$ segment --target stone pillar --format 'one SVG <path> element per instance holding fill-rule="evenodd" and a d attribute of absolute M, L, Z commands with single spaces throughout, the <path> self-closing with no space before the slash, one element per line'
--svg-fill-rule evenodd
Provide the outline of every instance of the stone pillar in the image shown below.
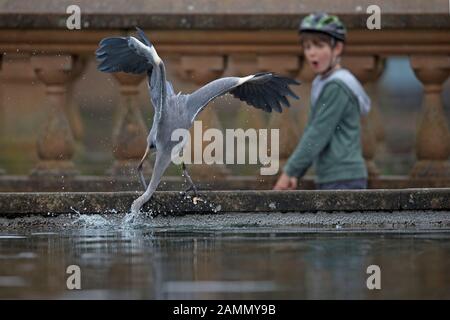
<path fill-rule="evenodd" d="M 384 71 L 386 58 L 382 57 L 377 58 L 376 70 L 373 75 L 372 80 L 367 82 L 366 86 L 366 90 L 369 95 L 371 99 L 371 110 L 369 116 L 371 122 L 374 130 L 377 147 L 380 148 L 384 141 L 385 137 L 385 132 L 383 124 L 382 117 L 380 110 L 378 95 L 378 90 L 377 81 Z"/>
<path fill-rule="evenodd" d="M 31 63 L 38 79 L 45 83 L 46 89 L 47 101 L 49 105 L 48 110 L 48 117 L 43 130 L 38 137 L 37 144 L 38 162 L 31 174 L 39 176 L 43 175 L 70 176 L 77 174 L 72 161 L 74 151 L 74 142 L 71 129 L 65 113 L 66 105 L 66 95 L 68 82 L 71 76 L 70 74 L 73 67 L 73 60 L 71 55 L 38 55 L 31 57 Z"/>
<path fill-rule="evenodd" d="M 360 82 L 364 85 L 370 82 L 375 82 L 378 78 L 380 74 L 380 69 L 377 56 L 348 56 L 348 55 L 342 58 L 342 65 L 350 70 Z M 379 175 L 379 171 L 374 161 L 376 149 L 376 134 L 374 125 L 371 117 L 369 115 L 361 117 L 361 124 L 362 134 L 361 139 L 363 156 L 365 160 L 368 171 L 369 179 Z"/>
<path fill-rule="evenodd" d="M 146 126 L 141 112 L 138 105 L 137 98 L 139 91 L 138 87 L 145 75 L 136 75 L 120 72 L 113 74 L 120 86 L 120 91 L 119 114 L 117 122 L 114 126 L 113 133 L 113 155 L 115 159 L 114 163 L 109 173 L 114 176 L 124 176 L 131 177 L 137 174 L 137 168 L 139 163 L 145 152 L 147 144 L 146 139 L 149 132 Z M 151 173 L 151 166 L 146 162 L 144 169 L 146 174 Z"/>
<path fill-rule="evenodd" d="M 450 155 L 450 137 L 449 128 L 443 108 L 441 95 L 443 82 L 449 77 L 450 63 L 450 56 L 446 55 L 413 55 L 411 58 L 411 64 L 416 76 L 422 83 L 424 87 L 424 93 L 422 111 L 421 117 L 416 136 L 416 152 L 417 160 L 410 174 L 413 178 L 450 178 L 450 165 L 448 159 Z"/>
<path fill-rule="evenodd" d="M 76 56 L 73 60 L 73 68 L 71 72 L 71 77 L 70 82 L 68 88 L 66 111 L 68 119 L 74 138 L 77 142 L 81 142 L 83 135 L 83 124 L 81 119 L 80 110 L 78 103 L 74 99 L 74 84 L 75 82 L 83 72 L 87 63 L 87 58 L 83 56 Z"/>
<path fill-rule="evenodd" d="M 224 71 L 225 65 L 223 56 L 213 56 L 209 55 L 203 56 L 194 56 L 184 55 L 180 57 L 178 71 L 178 75 L 184 80 L 192 83 L 191 90 L 192 92 L 211 81 L 221 77 Z M 217 178 L 223 178 L 229 174 L 229 171 L 224 164 L 218 164 L 210 165 L 202 163 L 189 166 L 188 170 L 192 173 L 193 178 L 206 181 Z M 202 121 L 202 133 L 209 128 L 214 128 L 223 131 L 221 124 L 218 118 L 217 111 L 212 102 L 197 116 L 196 121 Z M 190 131 L 191 135 L 191 143 L 192 149 L 191 159 L 194 159 L 193 153 L 195 149 L 194 146 L 194 131 L 192 127 Z M 202 143 L 202 155 L 205 148 L 209 142 Z M 196 138 L 199 141 L 203 139 Z M 225 158 L 225 149 L 224 156 Z"/>
<path fill-rule="evenodd" d="M 299 132 L 299 128 L 297 120 L 294 115 L 297 114 L 292 110 L 299 105 L 299 101 L 289 98 L 291 105 L 291 109 L 283 108 L 283 112 L 280 114 L 274 111 L 270 116 L 268 127 L 271 129 L 279 129 L 279 167 L 280 171 L 295 148 L 298 142 Z M 296 55 L 268 55 L 266 56 L 259 56 L 257 61 L 259 70 L 266 72 L 273 72 L 287 77 L 296 78 L 300 69 L 300 58 Z M 295 86 L 291 86 L 291 88 L 295 93 L 300 89 Z"/>
<path fill-rule="evenodd" d="M 370 96 L 371 102 L 371 109 L 368 115 L 368 120 L 370 124 L 372 133 L 374 135 L 375 143 L 375 147 L 374 154 L 372 160 L 372 164 L 374 164 L 377 158 L 381 160 L 388 156 L 388 151 L 386 150 L 386 146 L 384 142 L 385 137 L 385 133 L 379 102 L 378 80 L 384 70 L 385 64 L 385 57 L 377 57 L 376 69 L 371 77 L 372 80 L 367 81 L 365 85 L 366 92 Z M 373 174 L 375 169 L 375 173 L 379 173 L 378 167 L 373 168 L 369 167 L 369 177 L 372 172 L 372 176 L 376 176 L 379 174 Z"/>

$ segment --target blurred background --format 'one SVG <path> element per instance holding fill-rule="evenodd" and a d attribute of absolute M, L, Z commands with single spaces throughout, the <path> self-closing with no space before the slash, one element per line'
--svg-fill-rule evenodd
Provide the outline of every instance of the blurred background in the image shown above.
<path fill-rule="evenodd" d="M 369 117 L 363 120 L 364 134 L 362 141 L 366 161 L 370 170 L 370 184 L 371 188 L 441 187 L 450 185 L 450 136 L 448 126 L 450 118 L 450 17 L 448 1 L 350 1 L 255 1 L 135 1 L 128 3 L 117 1 L 0 1 L 0 50 L 1 55 L 0 85 L 0 191 L 81 189 L 86 191 L 107 190 L 135 190 L 138 185 L 134 170 L 145 149 L 145 138 L 152 122 L 153 113 L 145 77 L 99 73 L 96 69 L 95 50 L 99 40 L 107 36 L 133 34 L 135 25 L 143 28 L 164 60 L 175 91 L 190 92 L 215 78 L 230 75 L 240 76 L 262 71 L 274 71 L 300 80 L 302 84 L 296 91 L 302 98 L 298 101 L 291 100 L 292 108 L 282 114 L 267 114 L 256 111 L 230 96 L 219 97 L 201 116 L 204 128 L 275 128 L 280 129 L 280 168 L 297 144 L 304 128 L 309 108 L 309 91 L 313 75 L 304 61 L 296 27 L 303 17 L 313 11 L 325 11 L 339 16 L 350 30 L 342 63 L 363 83 L 373 102 L 373 109 Z M 253 189 L 271 188 L 276 176 L 259 176 L 260 165 L 191 165 L 193 178 L 212 188 Z M 368 30 L 366 9 L 375 3 L 381 10 L 381 29 Z M 80 7 L 81 29 L 68 30 L 67 20 L 71 14 L 66 11 L 71 4 Z M 175 187 L 180 181 L 178 168 L 172 166 L 168 171 L 165 188 Z M 299 188 L 314 189 L 312 168 Z M 152 159 L 145 165 L 150 175 Z"/>

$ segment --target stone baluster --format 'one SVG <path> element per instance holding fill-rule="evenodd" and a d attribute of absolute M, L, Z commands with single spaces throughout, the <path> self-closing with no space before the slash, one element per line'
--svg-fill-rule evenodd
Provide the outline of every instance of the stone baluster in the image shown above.
<path fill-rule="evenodd" d="M 297 114 L 293 109 L 299 105 L 299 101 L 290 98 L 291 105 L 291 109 L 284 109 L 282 113 L 280 114 L 273 111 L 270 117 L 268 125 L 269 129 L 279 129 L 279 167 L 280 171 L 295 148 L 298 142 L 299 132 L 299 127 L 295 117 L 292 116 Z M 300 58 L 296 55 L 268 55 L 266 56 L 259 56 L 257 60 L 258 68 L 261 71 L 270 71 L 287 77 L 296 78 L 300 69 Z M 295 86 L 291 86 L 291 88 L 294 92 L 298 93 L 299 88 Z"/>
<path fill-rule="evenodd" d="M 385 138 L 385 131 L 382 119 L 381 108 L 380 110 L 379 99 L 378 80 L 384 70 L 386 57 L 377 57 L 376 64 L 376 69 L 371 76 L 371 80 L 367 81 L 364 87 L 371 100 L 371 109 L 368 118 L 370 124 L 371 130 L 375 140 L 375 145 L 374 154 L 372 160 L 372 164 L 375 164 L 376 159 L 385 159 L 388 155 L 388 151 L 384 142 Z M 378 167 L 369 166 L 368 169 L 369 176 L 375 177 L 379 175 L 379 171 Z"/>
<path fill-rule="evenodd" d="M 177 71 L 178 75 L 181 79 L 190 83 L 190 91 L 194 91 L 211 81 L 221 77 L 224 71 L 225 65 L 224 56 L 194 56 L 184 55 L 180 57 L 179 66 Z M 194 164 L 194 154 L 195 150 L 200 150 L 198 146 L 194 145 L 196 141 L 202 141 L 202 163 L 189 166 L 189 172 L 191 172 L 194 179 L 198 179 L 208 181 L 218 178 L 223 178 L 229 174 L 229 171 L 224 164 L 205 164 L 203 160 L 203 153 L 205 148 L 210 142 L 203 142 L 203 137 L 194 137 L 194 128 L 191 128 L 191 160 Z M 202 121 L 202 132 L 210 128 L 214 128 L 223 131 L 221 124 L 218 118 L 217 111 L 214 105 L 209 105 L 197 116 L 196 121 Z M 223 157 L 225 162 L 225 146 L 224 144 Z"/>
<path fill-rule="evenodd" d="M 31 57 L 31 63 L 37 77 L 46 87 L 46 93 L 48 105 L 48 116 L 43 131 L 39 134 L 37 142 L 38 162 L 30 174 L 33 176 L 47 176 L 51 175 L 62 176 L 72 176 L 77 173 L 74 167 L 72 160 L 74 152 L 74 141 L 71 129 L 65 113 L 66 107 L 66 95 L 68 83 L 71 77 L 71 73 L 73 66 L 73 59 L 71 55 L 39 55 Z"/>
<path fill-rule="evenodd" d="M 362 84 L 366 85 L 370 82 L 375 82 L 381 74 L 381 70 L 378 57 L 372 56 L 347 56 L 349 55 L 343 57 L 342 62 L 343 67 L 349 69 Z M 372 122 L 373 118 L 369 116 L 363 116 L 361 119 L 362 133 L 361 140 L 363 156 L 365 160 L 368 172 L 369 178 L 377 177 L 379 175 L 379 171 L 374 161 L 377 142 L 376 137 L 375 124 Z M 372 104 L 372 108 L 376 108 L 378 107 Z M 372 114 L 373 109 L 371 111 Z"/>
<path fill-rule="evenodd" d="M 371 99 L 371 110 L 369 114 L 369 117 L 372 124 L 375 135 L 377 146 L 377 151 L 380 147 L 384 147 L 385 133 L 385 129 L 383 125 L 382 116 L 380 111 L 379 100 L 378 88 L 377 81 L 382 74 L 385 68 L 385 57 L 378 57 L 377 61 L 376 70 L 372 78 L 373 80 L 367 82 L 366 87 L 367 92 Z"/>
<path fill-rule="evenodd" d="M 72 132 L 74 139 L 79 142 L 83 139 L 83 124 L 81 118 L 80 112 L 80 108 L 78 104 L 74 98 L 74 83 L 80 76 L 83 72 L 87 63 L 86 57 L 82 56 L 75 56 L 73 63 L 73 68 L 71 72 L 71 77 L 68 88 L 67 99 L 66 111 L 68 119 Z"/>
<path fill-rule="evenodd" d="M 430 178 L 435 179 L 443 178 L 447 179 L 450 178 L 450 165 L 448 160 L 450 155 L 450 137 L 449 128 L 443 108 L 442 99 L 441 95 L 443 82 L 449 77 L 450 63 L 450 56 L 446 55 L 413 55 L 411 58 L 411 65 L 417 77 L 422 83 L 424 87 L 424 93 L 421 117 L 416 136 L 416 162 L 410 173 L 411 177 L 416 178 Z"/>
<path fill-rule="evenodd" d="M 137 168 L 140 161 L 145 152 L 147 144 L 146 139 L 148 134 L 148 130 L 146 126 L 137 100 L 139 92 L 139 85 L 145 77 L 144 75 L 137 75 L 120 72 L 113 75 L 118 82 L 120 87 L 119 113 L 118 118 L 113 130 L 113 155 L 115 159 L 113 166 L 108 172 L 114 176 L 123 176 L 132 177 L 137 174 Z M 146 174 L 152 173 L 151 167 L 147 161 L 143 167 Z"/>

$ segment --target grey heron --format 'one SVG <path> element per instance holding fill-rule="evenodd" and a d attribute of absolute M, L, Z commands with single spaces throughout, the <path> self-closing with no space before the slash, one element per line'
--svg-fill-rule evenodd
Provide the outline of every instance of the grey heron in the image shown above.
<path fill-rule="evenodd" d="M 298 81 L 269 72 L 258 73 L 242 77 L 224 77 L 213 81 L 209 83 L 190 94 L 175 94 L 172 84 L 166 78 L 166 72 L 164 63 L 157 53 L 153 45 L 141 29 L 137 28 L 137 36 L 117 37 L 109 37 L 102 39 L 96 52 L 96 57 L 99 63 L 97 67 L 99 71 L 110 73 L 115 72 L 123 72 L 137 74 L 147 73 L 149 91 L 154 110 L 153 123 L 147 139 L 147 146 L 138 168 L 139 177 L 146 191 L 134 201 L 131 207 L 131 213 L 136 216 L 145 203 L 151 198 L 171 160 L 172 149 L 176 147 L 180 149 L 174 152 L 182 152 L 183 145 L 171 140 L 171 135 L 173 131 L 180 128 L 189 130 L 198 114 L 215 98 L 228 93 L 254 107 L 267 112 L 273 111 L 282 112 L 282 106 L 288 107 L 290 106 L 287 96 L 299 99 L 290 89 L 288 85 L 299 85 Z M 156 152 L 156 158 L 150 183 L 146 185 L 141 166 L 151 150 Z M 194 191 L 196 190 L 183 162 L 183 173 Z"/>

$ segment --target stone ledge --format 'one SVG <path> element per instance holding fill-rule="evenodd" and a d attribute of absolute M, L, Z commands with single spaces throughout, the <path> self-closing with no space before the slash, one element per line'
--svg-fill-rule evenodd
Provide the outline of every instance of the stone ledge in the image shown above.
<path fill-rule="evenodd" d="M 279 55 L 302 56 L 302 49 L 298 42 L 298 36 L 296 30 L 276 29 L 266 29 L 256 32 L 248 29 L 232 30 L 199 30 L 194 29 L 176 30 L 145 28 L 147 34 L 157 46 L 158 51 L 163 58 L 170 56 L 174 58 L 185 55 L 216 55 L 225 56 L 239 54 L 264 55 Z M 21 27 L 13 29 L 0 28 L 0 50 L 8 54 L 18 55 L 17 53 L 29 55 L 41 54 L 57 54 L 92 55 L 98 46 L 98 42 L 104 37 L 116 35 L 134 34 L 134 29 L 83 30 L 47 29 L 25 29 Z M 450 53 L 450 35 L 447 29 L 419 29 L 406 28 L 402 29 L 388 29 L 369 31 L 365 29 L 357 29 L 349 30 L 346 52 L 351 55 L 378 55 L 382 56 L 399 55 L 413 55 L 418 54 L 445 55 Z"/>
<path fill-rule="evenodd" d="M 97 176 L 76 176 L 71 178 L 67 177 L 33 177 L 20 175 L 4 175 L 0 177 L 0 192 L 102 192 L 137 191 L 143 189 L 137 177 L 133 176 L 127 177 Z M 258 176 L 230 176 L 223 179 L 207 181 L 200 181 L 194 176 L 194 181 L 200 189 L 207 190 L 252 190 L 271 189 L 277 178 L 276 176 L 256 177 Z M 161 191 L 180 191 L 187 187 L 184 184 L 184 179 L 180 176 L 164 176 L 158 188 Z M 312 179 L 302 180 L 301 189 L 314 189 L 314 184 Z"/>
<path fill-rule="evenodd" d="M 397 211 L 450 211 L 450 188 L 443 189 L 356 190 L 348 191 L 341 190 L 331 191 L 205 191 L 199 193 L 200 199 L 195 205 L 192 199 L 182 197 L 179 192 L 169 191 L 161 191 L 156 193 L 153 199 L 144 207 L 144 211 L 152 210 L 153 212 L 170 215 L 185 214 L 226 213 L 235 212 L 247 213 L 278 212 L 353 212 L 382 211 L 386 212 Z M 131 203 L 141 193 L 137 192 L 111 192 L 109 193 L 0 193 L 0 216 L 21 216 L 31 214 L 47 215 L 79 212 L 85 214 L 103 214 L 128 212 Z"/>
<path fill-rule="evenodd" d="M 317 233 L 334 234 L 363 234 L 367 237 L 367 233 L 392 233 L 411 234 L 435 232 L 450 232 L 450 212 L 435 211 L 429 212 L 402 212 L 373 212 L 316 213 L 250 213 L 231 213 L 194 215 L 190 214 L 166 216 L 160 215 L 151 218 L 143 215 L 134 225 L 124 224 L 124 215 L 120 214 L 107 216 L 99 215 L 90 216 L 84 215 L 71 215 L 63 214 L 50 218 L 38 215 L 21 216 L 14 219 L 2 218 L 0 215 L 0 228 L 10 233 L 29 233 L 50 232 L 54 233 L 77 231 L 88 228 L 121 231 L 136 227 L 142 230 L 152 230 L 152 233 L 162 233 L 183 232 L 196 233 L 200 235 L 233 232 L 245 230 L 246 233 L 275 233 L 287 236 L 294 234 L 313 234 Z"/>
<path fill-rule="evenodd" d="M 0 192 L 108 192 L 137 191 L 143 189 L 137 178 L 133 176 L 127 177 L 95 176 L 84 176 L 82 175 L 70 178 L 56 177 L 33 177 L 21 175 L 0 175 Z M 199 181 L 197 177 L 193 176 L 194 181 L 200 189 L 207 190 L 271 190 L 276 181 L 277 176 L 238 176 L 230 175 L 223 179 L 212 181 Z M 420 188 L 446 188 L 450 187 L 450 179 L 432 179 L 418 178 L 414 179 L 408 176 L 380 176 L 369 180 L 369 189 L 397 189 Z M 165 176 L 157 190 L 162 191 L 181 191 L 185 187 L 183 183 L 184 179 L 179 176 Z M 311 190 L 315 189 L 314 178 L 309 175 L 299 181 L 299 190 Z"/>
<path fill-rule="evenodd" d="M 361 28 L 366 29 L 366 8 L 371 5 L 378 4 L 382 11 L 382 28 L 450 28 L 450 23 L 448 2 L 443 0 L 416 1 L 392 0 L 388 3 L 382 1 L 364 0 L 349 0 L 341 1 L 337 4 L 326 1 L 307 0 L 303 1 L 293 0 L 284 0 L 280 3 L 272 0 L 249 0 L 243 1 L 235 0 L 222 2 L 203 0 L 185 1 L 181 0 L 163 1 L 164 0 L 126 2 L 117 0 L 102 1 L 64 0 L 59 1 L 49 0 L 0 1 L 0 28 L 34 28 L 65 29 L 67 16 L 66 9 L 69 5 L 79 5 L 82 15 L 82 24 L 85 29 L 127 29 L 139 25 L 144 28 L 159 29 L 230 29 L 234 30 L 243 29 L 253 30 L 258 29 L 296 29 L 301 18 L 312 11 L 325 11 L 339 15 L 349 28 Z"/>
<path fill-rule="evenodd" d="M 299 22 L 306 14 L 250 14 L 246 15 L 240 14 L 229 15 L 221 14 L 200 14 L 196 15 L 182 14 L 158 14 L 154 15 L 144 14 L 85 14 L 82 21 L 82 30 L 123 29 L 134 30 L 135 25 L 145 29 L 160 30 L 269 30 L 274 29 L 297 30 Z M 9 29 L 56 29 L 67 30 L 66 21 L 68 14 L 53 14 L 49 15 L 35 14 L 0 14 L 0 28 Z M 409 14 L 391 14 L 383 16 L 382 29 L 450 29 L 450 20 L 447 13 L 436 14 L 413 15 Z M 349 29 L 366 29 L 366 23 L 367 15 L 358 15 L 340 14 L 339 16 Z"/>

